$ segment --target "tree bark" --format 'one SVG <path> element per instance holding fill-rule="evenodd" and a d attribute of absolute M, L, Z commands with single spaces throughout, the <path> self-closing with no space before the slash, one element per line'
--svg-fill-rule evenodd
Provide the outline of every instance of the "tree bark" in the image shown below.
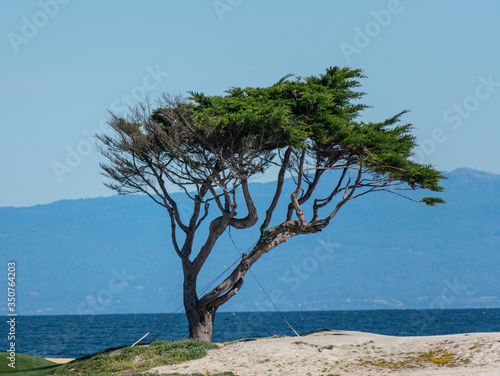
<path fill-rule="evenodd" d="M 215 315 L 215 309 L 208 310 L 204 307 L 202 307 L 197 309 L 186 311 L 189 326 L 189 330 L 190 338 L 196 339 L 208 342 L 211 342 L 212 335 Z"/>
<path fill-rule="evenodd" d="M 211 342 L 216 309 L 212 307 L 208 309 L 205 305 L 201 305 L 196 292 L 196 282 L 185 277 L 184 284 L 184 305 L 186 314 L 188 321 L 190 338 L 196 339 L 208 342 Z"/>

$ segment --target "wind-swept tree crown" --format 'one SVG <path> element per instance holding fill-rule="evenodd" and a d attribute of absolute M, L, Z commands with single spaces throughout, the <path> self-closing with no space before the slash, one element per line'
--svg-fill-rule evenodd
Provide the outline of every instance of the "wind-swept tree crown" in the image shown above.
<path fill-rule="evenodd" d="M 165 177 L 175 183 L 189 185 L 193 179 L 198 182 L 212 180 L 214 170 L 227 170 L 230 178 L 247 178 L 256 173 L 262 173 L 270 165 L 276 154 L 288 147 L 295 149 L 305 148 L 307 156 L 316 169 L 332 169 L 343 166 L 354 166 L 361 162 L 371 173 L 385 177 L 390 180 L 407 183 L 411 188 L 424 188 L 434 191 L 442 191 L 438 181 L 444 177 L 430 165 L 421 165 L 411 160 L 412 150 L 416 145 L 416 138 L 411 134 L 412 124 L 399 125 L 400 117 L 408 111 L 403 111 L 380 123 L 365 123 L 356 120 L 360 112 L 368 106 L 356 102 L 365 94 L 355 90 L 360 86 L 358 79 L 364 77 L 361 70 L 331 67 L 322 75 L 304 78 L 288 74 L 271 87 L 259 88 L 231 88 L 222 96 L 210 96 L 191 91 L 188 100 L 165 97 L 162 106 L 151 113 L 135 111 L 133 119 L 126 120 L 115 118 L 112 124 L 133 139 L 135 147 L 142 144 L 145 156 L 153 150 L 164 158 L 172 159 L 171 166 L 177 165 L 177 172 Z M 426 198 L 425 203 L 432 205 L 443 201 L 436 198 Z"/>
<path fill-rule="evenodd" d="M 425 188 L 435 191 L 441 191 L 438 181 L 444 177 L 430 165 L 421 165 L 411 160 L 412 150 L 416 145 L 416 138 L 411 134 L 412 124 L 397 125 L 406 110 L 380 123 L 367 123 L 355 121 L 360 112 L 369 106 L 355 102 L 365 94 L 354 90 L 361 85 L 356 79 L 363 78 L 362 71 L 346 68 L 330 67 L 322 75 L 303 78 L 289 74 L 270 87 L 262 88 L 230 88 L 225 96 L 207 96 L 201 93 L 190 92 L 190 104 L 185 105 L 197 125 L 200 134 L 195 138 L 205 140 L 204 148 L 209 150 L 215 147 L 225 157 L 249 155 L 267 158 L 278 149 L 290 146 L 297 148 L 306 147 L 309 155 L 314 154 L 320 168 L 330 168 L 347 163 L 352 165 L 364 160 L 364 165 L 374 173 L 387 176 L 393 180 L 403 181 L 413 188 Z M 161 115 L 173 109 L 158 109 L 152 118 L 162 123 Z M 429 198 L 428 204 L 440 202 Z M 171 124 L 163 122 L 166 129 Z"/>

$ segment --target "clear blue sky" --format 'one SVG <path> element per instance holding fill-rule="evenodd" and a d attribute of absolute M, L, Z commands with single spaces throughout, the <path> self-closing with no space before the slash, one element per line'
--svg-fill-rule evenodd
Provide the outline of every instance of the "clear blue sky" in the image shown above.
<path fill-rule="evenodd" d="M 120 112 L 128 103 L 140 100 L 145 92 L 153 101 L 164 92 L 178 94 L 190 90 L 218 94 L 232 86 L 268 86 L 289 72 L 304 76 L 320 74 L 326 67 L 336 65 L 363 69 L 368 78 L 363 80 L 364 102 L 375 107 L 365 112 L 364 120 L 379 121 L 404 109 L 412 110 L 403 120 L 414 124 L 414 131 L 423 146 L 415 158 L 447 171 L 464 166 L 500 174 L 500 42 L 500 1 L 424 1 L 398 0 L 385 1 L 211 0 L 201 1 L 131 0 L 101 1 L 51 0 L 29 1 L 6 0 L 0 3 L 0 130 L 0 206 L 30 206 L 64 199 L 103 196 L 115 194 L 103 186 L 98 164 L 102 158 L 86 135 L 97 130 L 110 109 Z"/>

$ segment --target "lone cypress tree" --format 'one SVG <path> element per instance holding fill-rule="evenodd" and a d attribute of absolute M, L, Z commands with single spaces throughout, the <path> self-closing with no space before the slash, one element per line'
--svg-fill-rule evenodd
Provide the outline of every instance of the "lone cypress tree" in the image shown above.
<path fill-rule="evenodd" d="M 325 74 L 304 78 L 288 75 L 268 88 L 232 88 L 222 96 L 212 96 L 191 92 L 188 99 L 164 97 L 160 107 L 153 110 L 143 105 L 135 108 L 127 119 L 112 116 L 110 124 L 115 133 L 100 136 L 100 150 L 109 160 L 109 164 L 101 165 L 105 175 L 112 180 L 107 185 L 121 194 L 144 193 L 165 209 L 170 219 L 173 249 L 182 261 L 184 280 L 184 305 L 189 325 L 190 337 L 210 341 L 216 310 L 238 292 L 250 267 L 263 255 L 294 236 L 316 233 L 327 227 L 343 205 L 351 200 L 371 192 L 389 191 L 405 197 L 404 190 L 426 189 L 436 192 L 442 191 L 439 183 L 443 176 L 431 166 L 419 164 L 411 160 L 412 149 L 417 145 L 409 124 L 401 125 L 400 119 L 404 111 L 380 123 L 366 123 L 357 120 L 358 114 L 368 106 L 357 103 L 364 93 L 355 91 L 363 75 L 360 70 L 334 67 L 326 70 Z M 259 225 L 261 235 L 249 253 L 244 255 L 228 277 L 201 297 L 197 293 L 197 281 L 200 271 L 216 245 L 218 239 L 229 226 L 240 231 Z M 250 178 L 266 172 L 276 174 L 275 187 L 270 204 L 265 213 L 257 213 L 249 184 Z M 188 218 L 181 218 L 178 207 L 171 194 L 175 187 L 181 188 L 192 201 L 192 211 Z M 320 196 L 317 189 L 322 183 L 322 177 L 335 171 L 338 178 L 336 185 L 328 187 L 328 194 Z M 204 225 L 210 228 L 200 249 L 192 249 L 198 228 Z M 286 173 L 294 177 L 295 187 L 291 195 L 282 195 Z M 286 200 L 289 209 L 282 213 L 275 213 L 279 200 Z M 430 206 L 444 202 L 434 196 L 420 200 Z M 205 223 L 210 211 L 215 211 L 218 216 Z M 245 208 L 246 216 L 237 216 L 238 206 Z"/>

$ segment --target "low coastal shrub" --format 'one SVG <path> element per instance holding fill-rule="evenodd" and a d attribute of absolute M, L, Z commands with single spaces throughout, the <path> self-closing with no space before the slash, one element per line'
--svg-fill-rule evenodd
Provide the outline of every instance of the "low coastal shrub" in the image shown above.
<path fill-rule="evenodd" d="M 454 353 L 441 349 L 434 349 L 428 351 L 405 357 L 404 360 L 398 360 L 398 361 L 382 359 L 372 360 L 368 360 L 360 359 L 360 364 L 367 366 L 374 366 L 388 368 L 394 370 L 405 368 L 419 368 L 431 365 L 454 367 L 468 363 L 469 359 L 460 358 Z"/>
<path fill-rule="evenodd" d="M 207 354 L 206 350 L 218 348 L 216 344 L 190 339 L 176 342 L 164 341 L 157 341 L 149 345 L 145 345 L 109 350 L 78 359 L 53 369 L 45 374 L 57 376 L 64 375 L 90 375 L 97 374 L 101 375 L 115 373 L 128 373 L 126 374 L 141 372 L 157 366 L 179 363 L 189 360 L 196 359 L 203 357 Z"/>

